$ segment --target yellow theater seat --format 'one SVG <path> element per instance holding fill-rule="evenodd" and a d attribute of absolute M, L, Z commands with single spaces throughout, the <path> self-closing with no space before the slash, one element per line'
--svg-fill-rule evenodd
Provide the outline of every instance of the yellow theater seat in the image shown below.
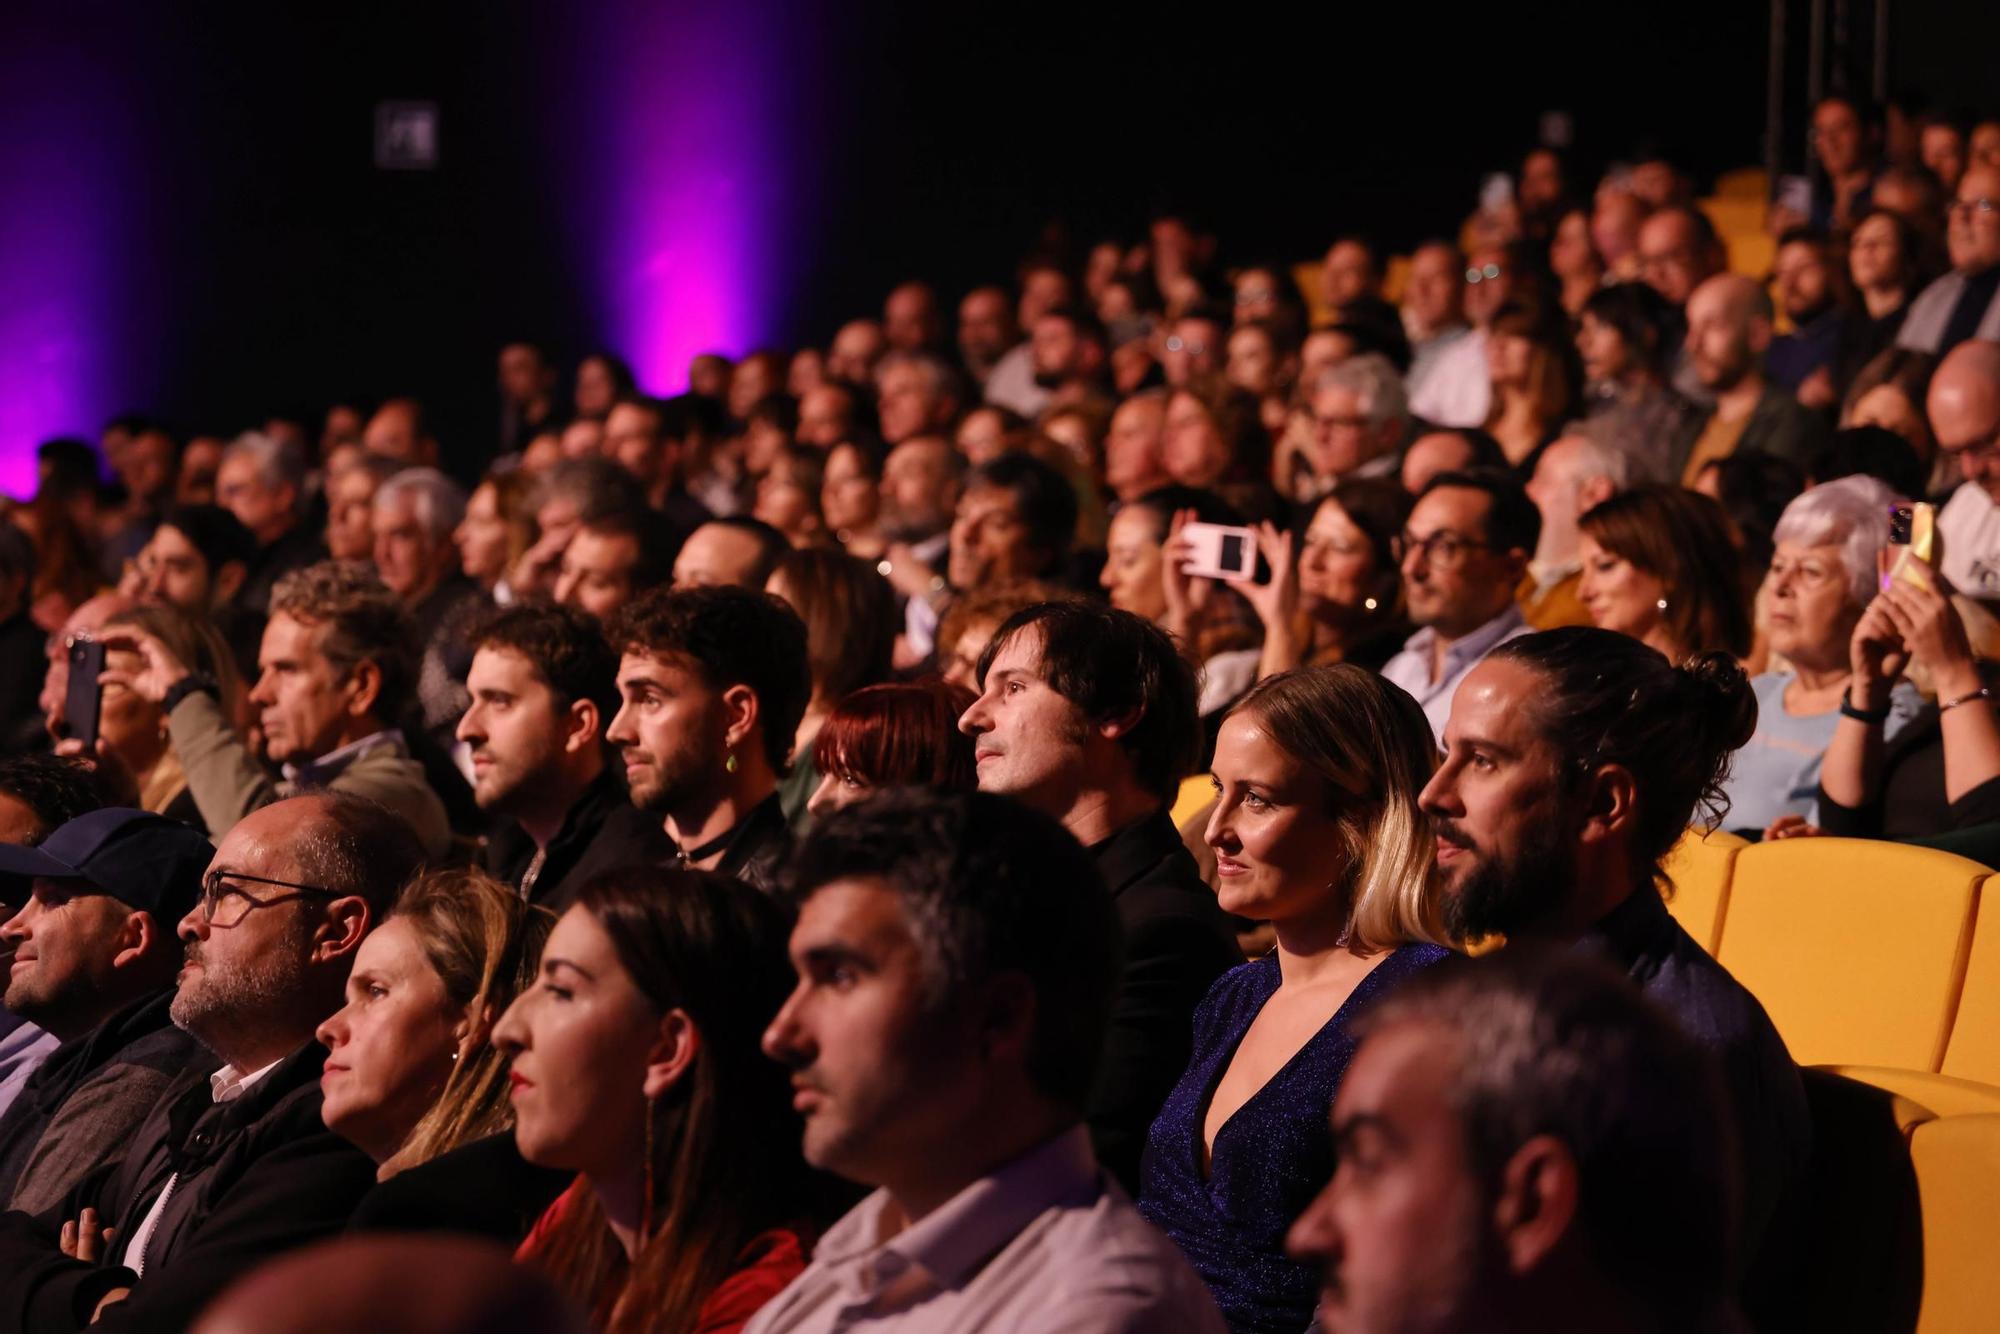
<path fill-rule="evenodd" d="M 1800 1064 L 1846 1064 L 1937 1071 L 1943 1059 L 1966 965 L 1979 886 L 1989 872 L 1976 862 L 1932 849 L 1868 840 L 1813 838 L 1755 845 L 1736 854 L 1716 957 L 1765 1007 Z"/>
<path fill-rule="evenodd" d="M 1981 886 L 1978 914 L 1950 1036 L 1940 1068 L 1942 1075 L 2000 1087 L 2000 876 L 1988 878 Z"/>
<path fill-rule="evenodd" d="M 1749 845 L 1745 839 L 1718 829 L 1705 835 L 1691 828 L 1674 847 L 1663 866 L 1674 887 L 1668 902 L 1669 911 L 1685 930 L 1712 955 L 1716 951 L 1726 911 L 1731 870 L 1738 852 Z"/>
<path fill-rule="evenodd" d="M 1215 791 L 1209 774 L 1202 773 L 1185 778 L 1180 786 L 1170 813 L 1175 829 L 1181 829 L 1187 821 L 1215 799 Z"/>
<path fill-rule="evenodd" d="M 1921 1209 L 1923 1278 L 1918 1334 L 1954 1334 L 1993 1329 L 2000 1314 L 2000 1264 L 1995 1255 L 1995 1203 L 2000 1200 L 2000 1114 L 1944 1117 L 1918 1126 L 1910 1139 Z"/>

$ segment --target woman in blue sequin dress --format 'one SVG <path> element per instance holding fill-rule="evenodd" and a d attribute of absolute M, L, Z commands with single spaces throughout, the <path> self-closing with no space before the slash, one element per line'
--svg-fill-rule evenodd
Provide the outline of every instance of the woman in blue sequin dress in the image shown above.
<path fill-rule="evenodd" d="M 1297 1334 L 1313 1320 L 1319 1270 L 1284 1253 L 1285 1232 L 1334 1170 L 1328 1115 L 1354 1046 L 1349 1024 L 1373 999 L 1448 953 L 1430 873 L 1434 844 L 1416 800 L 1436 761 L 1431 731 L 1414 699 L 1372 672 L 1345 665 L 1302 669 L 1264 680 L 1223 721 L 1212 768 L 1219 799 L 1204 837 L 1216 853 L 1221 906 L 1231 913 L 1273 923 L 1277 944 L 1272 954 L 1228 972 L 1212 987 L 1194 1016 L 1194 1055 L 1151 1129 L 1142 1170 L 1141 1210 L 1181 1246 L 1237 1334 Z"/>

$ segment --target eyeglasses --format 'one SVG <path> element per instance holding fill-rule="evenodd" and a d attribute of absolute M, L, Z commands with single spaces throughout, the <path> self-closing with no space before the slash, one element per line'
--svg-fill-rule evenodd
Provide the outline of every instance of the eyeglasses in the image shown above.
<path fill-rule="evenodd" d="M 1338 430 L 1362 430 L 1371 424 L 1371 418 L 1365 414 L 1348 414 L 1323 416 L 1315 415 L 1311 419 L 1315 430 L 1325 435 Z"/>
<path fill-rule="evenodd" d="M 1410 555 L 1418 554 L 1428 563 L 1447 569 L 1459 565 L 1472 550 L 1490 548 L 1490 543 L 1483 540 L 1466 537 L 1448 530 L 1440 530 L 1425 537 L 1420 538 L 1406 531 L 1391 540 L 1392 553 L 1400 564 Z"/>
<path fill-rule="evenodd" d="M 1990 198 L 1981 197 L 1967 200 L 1957 200 L 1950 203 L 1947 212 L 1954 217 L 1967 217 L 1974 213 L 1990 214 L 2000 209 L 2000 202 Z"/>
<path fill-rule="evenodd" d="M 340 893 L 320 887 L 219 869 L 207 871 L 202 880 L 199 906 L 205 919 L 213 926 L 227 928 L 239 924 L 248 913 L 257 909 L 294 901 L 304 897 L 338 898 Z M 292 894 L 259 900 L 233 885 L 224 885 L 225 880 L 266 885 L 293 890 Z"/>
<path fill-rule="evenodd" d="M 1488 263 L 1482 266 L 1470 267 L 1465 271 L 1465 280 L 1468 284 L 1476 285 L 1483 281 L 1496 280 L 1502 276 L 1503 270 L 1500 265 L 1493 263 Z"/>
<path fill-rule="evenodd" d="M 1206 345 L 1200 341 L 1185 339 L 1178 335 L 1172 335 L 1166 341 L 1166 349 L 1171 352 L 1186 352 L 1191 356 L 1202 356 L 1207 350 Z"/>

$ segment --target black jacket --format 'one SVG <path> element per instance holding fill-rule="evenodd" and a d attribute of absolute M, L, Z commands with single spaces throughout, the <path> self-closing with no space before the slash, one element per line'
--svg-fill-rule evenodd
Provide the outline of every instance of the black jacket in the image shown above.
<path fill-rule="evenodd" d="M 98 1301 L 113 1288 L 131 1285 L 130 1298 L 109 1309 L 95 1331 L 184 1329 L 222 1289 L 267 1258 L 337 1233 L 375 1179 L 375 1165 L 365 1154 L 323 1127 L 318 1082 L 326 1051 L 314 1042 L 296 1051 L 249 1091 L 228 1104 L 213 1101 L 206 1072 L 188 1071 L 140 1128 L 124 1161 L 84 1181 L 59 1207 L 38 1218 L 16 1212 L 0 1215 L 0 1334 L 41 1334 L 84 1329 Z M 146 1249 L 143 1279 L 118 1264 L 83 1263 L 61 1255 L 55 1230 L 88 1205 L 119 1229 L 110 1251 L 115 1262 L 172 1178 L 174 1187 Z"/>
<path fill-rule="evenodd" d="M 216 1064 L 196 1040 L 173 1025 L 168 1012 L 175 992 L 170 987 L 132 1003 L 89 1032 L 59 1046 L 33 1074 L 0 1121 L 0 1202 L 10 1201 L 43 1136 L 79 1089 L 91 1082 L 95 1091 L 88 1115 L 69 1119 L 57 1137 L 63 1139 L 64 1172 L 74 1168 L 74 1176 L 49 1176 L 50 1164 L 37 1164 L 36 1198 L 47 1200 L 65 1193 L 88 1174 L 123 1157 L 133 1133 L 152 1110 L 140 1090 L 151 1089 L 153 1103 L 178 1074 L 196 1068 L 205 1072 Z"/>
<path fill-rule="evenodd" d="M 1192 1012 L 1219 975 L 1243 961 L 1227 921 L 1164 808 L 1132 824 L 1090 850 L 1117 906 L 1123 929 L 1124 960 L 1096 1084 L 1087 1115 L 1100 1162 L 1136 1196 L 1139 1166 L 1150 1125 L 1191 1059 Z"/>
<path fill-rule="evenodd" d="M 689 862 L 701 862 L 720 849 L 721 855 L 713 869 L 720 874 L 732 876 L 768 893 L 774 893 L 792 848 L 792 834 L 784 816 L 779 794 L 774 791 L 750 810 L 739 823 L 704 847 L 686 850 Z M 679 856 L 679 850 L 669 843 L 669 864 Z"/>
<path fill-rule="evenodd" d="M 524 1240 L 542 1214 L 576 1178 L 574 1172 L 538 1167 L 521 1158 L 512 1131 L 470 1143 L 399 1173 L 374 1187 L 362 1200 L 349 1225 L 353 1231 L 444 1232 L 486 1237 L 514 1247 Z"/>
<path fill-rule="evenodd" d="M 559 914 L 571 904 L 582 884 L 598 873 L 618 866 L 662 866 L 674 853 L 659 816 L 633 807 L 618 774 L 607 767 L 569 810 L 559 831 L 549 844 L 543 863 L 527 895 L 530 901 Z M 492 832 L 482 853 L 482 864 L 493 875 L 519 890 L 537 851 L 533 840 L 510 818 Z"/>

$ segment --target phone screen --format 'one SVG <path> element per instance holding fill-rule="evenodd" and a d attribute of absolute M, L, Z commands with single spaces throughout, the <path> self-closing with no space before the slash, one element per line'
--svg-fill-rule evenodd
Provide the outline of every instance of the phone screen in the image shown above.
<path fill-rule="evenodd" d="M 1224 532 L 1220 538 L 1218 565 L 1224 572 L 1235 573 L 1242 572 L 1245 567 L 1245 541 L 1240 534 Z"/>
<path fill-rule="evenodd" d="M 100 641 L 80 640 L 71 644 L 68 650 L 69 674 L 64 713 L 68 734 L 82 742 L 87 753 L 94 750 L 98 735 L 101 688 L 98 678 L 104 666 L 106 646 Z"/>

